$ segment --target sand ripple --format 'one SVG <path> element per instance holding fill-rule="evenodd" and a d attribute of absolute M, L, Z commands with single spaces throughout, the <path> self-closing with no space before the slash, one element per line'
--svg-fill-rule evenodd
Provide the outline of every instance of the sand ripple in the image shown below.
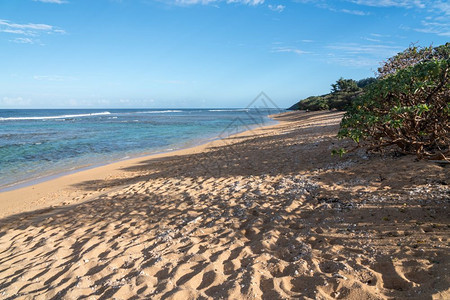
<path fill-rule="evenodd" d="M 170 161 L 171 168 L 161 172 L 169 163 L 165 161 L 157 166 L 158 174 L 142 165 L 142 177 L 125 183 L 120 179 L 120 188 L 110 188 L 91 201 L 62 206 L 13 216 L 2 220 L 0 235 L 0 295 L 2 299 L 28 298 L 39 299 L 243 299 L 377 299 L 414 297 L 422 299 L 448 299 L 450 282 L 447 273 L 449 265 L 449 221 L 448 216 L 449 190 L 447 185 L 429 178 L 442 179 L 442 169 L 429 169 L 431 176 L 420 183 L 409 184 L 414 175 L 398 178 L 397 185 L 383 185 L 374 178 L 394 176 L 391 169 L 400 168 L 406 162 L 393 160 L 391 164 L 375 159 L 355 175 L 357 164 L 348 163 L 362 158 L 356 154 L 349 157 L 346 164 L 328 156 L 319 167 L 293 172 L 247 171 L 240 174 L 222 169 L 210 176 L 203 172 L 198 157 L 184 158 L 186 164 L 199 166 L 183 169 L 180 161 Z M 264 135 L 268 144 L 268 137 L 284 134 L 286 142 L 300 132 L 292 132 L 292 125 Z M 281 148 L 267 147 L 268 155 L 255 157 L 255 161 L 274 163 L 269 157 Z M 297 139 L 294 150 L 316 151 L 312 145 Z M 332 140 L 328 138 L 313 142 L 327 150 Z M 88 183 L 103 191 L 107 184 Z M 203 157 L 206 161 L 215 158 L 210 154 Z"/>

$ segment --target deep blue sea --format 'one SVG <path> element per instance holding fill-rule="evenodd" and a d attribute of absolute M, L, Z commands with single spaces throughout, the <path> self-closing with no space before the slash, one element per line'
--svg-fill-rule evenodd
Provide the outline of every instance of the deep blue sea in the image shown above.
<path fill-rule="evenodd" d="M 266 116 L 281 111 L 266 109 L 88 109 L 74 110 L 62 109 L 47 110 L 0 110 L 0 190 L 14 185 L 87 167 L 100 165 L 124 159 L 189 147 L 245 130 L 260 125 L 268 125 L 276 122 Z"/>

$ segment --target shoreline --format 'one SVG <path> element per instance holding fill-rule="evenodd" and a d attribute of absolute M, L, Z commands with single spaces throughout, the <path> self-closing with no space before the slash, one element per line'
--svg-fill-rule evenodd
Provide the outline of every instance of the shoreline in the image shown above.
<path fill-rule="evenodd" d="M 154 155 L 158 155 L 172 152 L 185 150 L 204 145 L 223 138 L 218 134 L 213 137 L 205 138 L 200 138 L 184 142 L 179 144 L 169 145 L 170 146 L 180 146 L 180 148 L 163 150 L 154 150 L 157 152 L 143 152 L 134 156 L 127 156 L 121 159 L 116 159 L 103 163 L 94 163 L 84 166 L 75 167 L 68 170 L 57 170 L 53 173 L 51 173 L 24 180 L 14 183 L 4 185 L 0 185 L 0 193 L 8 192 L 39 184 L 42 183 L 80 172 L 102 167 L 124 161 L 139 159 L 147 159 Z M 246 125 L 244 126 L 251 129 L 246 129 L 237 133 L 238 134 L 259 128 L 276 125 L 280 123 L 271 117 L 277 114 L 267 116 L 268 120 L 273 124 L 256 124 Z M 236 134 L 232 134 L 229 137 Z"/>
<path fill-rule="evenodd" d="M 140 139 L 139 144 L 133 144 L 134 149 L 125 149 L 130 146 L 117 147 L 110 143 L 101 149 L 81 149 L 88 152 L 80 152 L 74 156 L 69 152 L 63 151 L 59 151 L 60 155 L 53 161 L 48 160 L 55 154 L 50 151 L 47 155 L 46 150 L 40 151 L 37 157 L 48 161 L 37 164 L 33 161 L 33 149 L 27 149 L 30 159 L 23 155 L 14 160 L 10 157 L 5 163 L 5 167 L 0 177 L 0 193 L 36 184 L 81 171 L 102 166 L 124 160 L 138 158 L 142 158 L 147 156 L 189 148 L 208 143 L 220 137 L 223 129 L 214 127 L 213 129 L 203 128 L 202 131 L 194 131 L 183 136 L 177 136 L 177 130 L 172 130 L 175 134 L 168 133 L 158 134 L 149 139 Z M 247 130 L 247 128 L 253 128 L 261 126 L 270 125 L 272 120 L 266 115 L 262 114 L 257 120 L 253 119 L 257 116 L 251 116 L 251 121 L 261 123 L 249 125 L 243 123 L 238 125 L 236 132 L 241 132 Z M 126 116 L 128 112 L 112 110 L 112 112 L 102 110 L 102 112 L 88 113 L 77 116 L 86 116 L 101 115 L 106 113 L 114 115 L 114 118 Z M 26 120 L 37 118 L 40 122 L 42 118 L 58 118 L 66 116 L 61 114 L 60 116 L 22 117 Z M 231 118 L 226 119 L 221 125 L 226 128 L 228 119 L 231 124 L 232 122 Z M 190 110 L 177 110 L 177 112 L 184 112 L 190 114 Z M 160 137 L 163 142 L 148 142 L 154 140 L 159 141 Z M 172 112 L 168 110 L 163 111 L 158 111 L 159 113 Z M 245 112 L 244 114 L 250 116 L 252 113 Z M 145 116 L 147 112 L 145 110 L 141 115 Z M 101 138 L 105 139 L 105 134 L 101 134 Z M 198 114 L 196 109 L 191 110 Z M 206 111 L 211 111 L 211 109 L 203 109 Z M 36 145 L 43 144 L 39 141 Z M 142 113 L 139 110 L 136 114 Z"/>
<path fill-rule="evenodd" d="M 283 124 L 279 120 L 273 119 L 285 112 L 267 116 L 268 120 L 274 124 L 260 124 L 244 125 L 249 129 L 223 137 L 220 136 L 224 131 L 214 137 L 208 139 L 187 147 L 183 148 L 141 155 L 121 160 L 117 160 L 103 164 L 97 164 L 78 168 L 31 179 L 8 186 L 0 187 L 0 220 L 11 215 L 19 213 L 30 212 L 34 210 L 44 209 L 53 206 L 57 206 L 65 202 L 67 197 L 46 204 L 42 203 L 37 203 L 38 198 L 44 197 L 48 194 L 60 193 L 64 190 L 71 190 L 71 186 L 84 181 L 91 180 L 100 180 L 106 171 L 107 175 L 113 176 L 121 172 L 121 169 L 137 165 L 141 162 L 146 160 L 163 158 L 178 155 L 187 155 L 199 152 L 206 151 L 208 147 L 213 147 L 219 140 L 245 135 L 255 130 L 277 126 Z M 21 198 L 25 195 L 27 199 L 19 209 L 17 203 L 7 203 L 13 199 Z"/>
<path fill-rule="evenodd" d="M 0 220 L 0 261 L 8 267 L 0 269 L 0 293 L 4 298 L 69 299 L 88 298 L 201 299 L 404 299 L 419 296 L 426 299 L 450 299 L 450 234 L 449 169 L 429 161 L 417 161 L 414 156 L 399 156 L 394 153 L 374 154 L 356 151 L 341 157 L 331 156 L 331 148 L 350 146 L 352 142 L 335 138 L 343 113 L 327 112 L 289 112 L 276 116 L 279 124 L 248 131 L 198 147 L 115 164 L 74 174 L 15 192 L 15 199 L 29 204 L 9 208 L 12 213 Z"/>

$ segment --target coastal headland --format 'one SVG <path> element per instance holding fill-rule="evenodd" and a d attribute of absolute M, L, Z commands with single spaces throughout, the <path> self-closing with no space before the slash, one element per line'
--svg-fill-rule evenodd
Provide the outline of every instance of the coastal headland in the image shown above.
<path fill-rule="evenodd" d="M 5 299 L 141 299 L 450 299 L 450 267 L 449 166 L 392 153 L 370 154 L 361 149 L 340 157 L 331 155 L 332 149 L 347 146 L 351 142 L 335 138 L 343 112 L 289 112 L 274 116 L 280 124 L 258 128 L 192 148 L 125 161 L 79 172 L 0 194 L 0 298 Z"/>

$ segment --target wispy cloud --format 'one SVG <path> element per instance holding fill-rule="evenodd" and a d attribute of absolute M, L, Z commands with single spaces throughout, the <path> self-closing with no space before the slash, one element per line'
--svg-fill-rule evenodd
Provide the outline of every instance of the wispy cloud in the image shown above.
<path fill-rule="evenodd" d="M 170 4 L 183 6 L 196 5 L 205 5 L 223 2 L 229 4 L 233 3 L 254 6 L 263 4 L 265 0 L 164 0 L 160 2 L 164 2 Z"/>
<path fill-rule="evenodd" d="M 181 80 L 155 80 L 155 83 L 162 84 L 175 85 L 179 85 L 186 84 L 186 82 Z"/>
<path fill-rule="evenodd" d="M 33 36 L 43 32 L 50 33 L 58 33 L 63 34 L 66 32 L 63 30 L 55 27 L 51 25 L 43 24 L 37 24 L 33 23 L 23 24 L 13 23 L 7 20 L 0 19 L 0 31 L 2 32 L 13 33 L 18 34 L 29 35 Z"/>
<path fill-rule="evenodd" d="M 450 5 L 449 1 L 435 0 L 366 0 L 346 0 L 356 4 L 377 7 L 399 7 L 407 9 L 411 9 L 415 8 L 427 13 L 428 15 L 425 19 L 421 21 L 421 27 L 412 28 L 408 26 L 402 26 L 401 28 L 405 30 L 414 30 L 423 33 L 435 34 L 441 36 L 450 36 L 450 24 L 448 16 L 450 15 Z"/>
<path fill-rule="evenodd" d="M 440 0 L 346 0 L 349 2 L 359 5 L 375 7 L 396 7 L 410 9 L 414 8 L 418 9 L 427 10 L 428 12 L 432 12 L 440 14 L 450 15 L 450 4 L 448 1 Z"/>
<path fill-rule="evenodd" d="M 380 42 L 378 43 L 383 42 L 379 39 L 376 39 L 368 37 L 363 37 L 362 39 L 372 42 Z"/>
<path fill-rule="evenodd" d="M 341 12 L 343 13 L 355 15 L 361 16 L 370 15 L 368 14 L 370 13 L 359 10 L 339 9 L 341 10 L 337 10 L 337 12 Z"/>
<path fill-rule="evenodd" d="M 4 26 L 8 28 L 10 28 L 22 30 L 26 30 L 43 31 L 51 31 L 53 30 L 53 26 L 45 24 L 35 24 L 31 23 L 27 24 L 23 24 L 13 23 L 7 20 L 0 20 L 0 26 Z"/>
<path fill-rule="evenodd" d="M 398 7 L 411 8 L 416 7 L 421 8 L 425 8 L 425 4 L 420 0 L 347 0 L 347 1 L 360 5 L 370 6 L 377 7 Z"/>
<path fill-rule="evenodd" d="M 0 29 L 0 32 L 15 34 L 29 35 L 33 35 L 32 34 L 20 29 Z"/>
<path fill-rule="evenodd" d="M 310 53 L 309 52 L 299 49 L 291 47 L 276 47 L 272 49 L 272 52 L 277 53 L 294 53 L 298 55 L 302 55 Z"/>
<path fill-rule="evenodd" d="M 360 16 L 365 16 L 370 14 L 371 13 L 359 10 L 342 9 L 338 9 L 331 6 L 327 4 L 320 4 L 322 5 L 318 5 L 318 7 L 329 10 L 330 11 L 338 13 L 342 13 L 355 15 Z"/>
<path fill-rule="evenodd" d="M 422 27 L 413 29 L 416 30 L 414 31 L 425 33 L 429 33 L 436 34 L 440 36 L 449 36 L 450 38 L 450 22 L 448 23 L 437 22 L 421 21 Z"/>
<path fill-rule="evenodd" d="M 3 97 L 0 101 L 0 105 L 8 107 L 28 106 L 31 102 L 31 100 L 29 99 L 25 99 L 21 97 Z"/>
<path fill-rule="evenodd" d="M 347 54 L 356 55 L 368 55 L 383 56 L 387 57 L 392 56 L 402 50 L 402 47 L 397 46 L 393 46 L 378 44 L 374 44 L 366 45 L 368 44 L 348 43 L 341 43 L 339 44 L 335 44 L 327 46 L 328 49 L 331 49 L 341 51 Z"/>
<path fill-rule="evenodd" d="M 10 41 L 12 41 L 13 42 L 23 44 L 34 44 L 35 42 L 35 41 L 29 38 L 16 38 Z"/>
<path fill-rule="evenodd" d="M 200 4 L 204 5 L 212 3 L 217 2 L 216 0 L 172 0 L 168 1 L 163 1 L 170 4 L 181 5 L 193 5 Z"/>
<path fill-rule="evenodd" d="M 360 16 L 363 16 L 370 15 L 370 13 L 365 11 L 352 9 L 342 8 L 337 8 L 329 3 L 332 1 L 320 0 L 294 0 L 294 2 L 308 4 L 312 4 L 317 7 L 323 9 L 338 13 L 342 13 Z"/>
<path fill-rule="evenodd" d="M 447 2 L 440 1 L 436 1 L 434 4 L 434 8 L 440 11 L 446 15 L 450 15 L 450 3 L 446 1 Z"/>
<path fill-rule="evenodd" d="M 285 8 L 285 6 L 281 5 L 270 5 L 269 3 L 268 8 L 271 10 L 277 12 L 282 12 Z"/>
<path fill-rule="evenodd" d="M 51 3 L 56 4 L 61 4 L 68 3 L 67 1 L 59 0 L 32 0 L 35 2 Z"/>
<path fill-rule="evenodd" d="M 447 19 L 450 14 L 450 3 L 446 0 L 341 0 L 349 3 L 363 7 L 372 7 L 387 8 L 394 7 L 406 9 L 415 9 L 431 15 L 435 18 L 441 18 L 440 17 Z M 293 0 L 294 2 L 308 4 L 312 4 L 320 8 L 336 12 L 358 15 L 364 16 L 370 14 L 367 11 L 343 8 L 337 8 L 331 5 L 332 1 L 322 0 Z M 434 32 L 432 29 L 430 32 Z"/>
<path fill-rule="evenodd" d="M 225 2 L 230 3 L 239 3 L 249 5 L 259 5 L 264 3 L 266 1 L 264 0 L 228 0 Z"/>
<path fill-rule="evenodd" d="M 20 37 L 10 40 L 17 43 L 22 43 L 33 44 L 39 41 L 34 38 L 44 33 L 49 34 L 65 34 L 66 32 L 61 29 L 48 24 L 32 23 L 24 24 L 14 23 L 8 20 L 0 19 L 0 33 L 12 34 L 16 35 L 27 36 L 25 37 Z"/>
<path fill-rule="evenodd" d="M 35 80 L 42 81 L 51 81 L 58 82 L 76 80 L 74 79 L 76 78 L 72 77 L 57 75 L 37 75 L 33 76 L 34 81 Z"/>
<path fill-rule="evenodd" d="M 404 25 L 399 28 L 405 30 L 413 30 L 419 32 L 439 35 L 440 36 L 450 36 L 450 24 L 449 20 L 450 10 L 450 4 L 448 1 L 440 0 L 346 0 L 346 1 L 357 5 L 364 6 L 387 8 L 392 7 L 407 9 L 414 9 L 427 15 L 419 25 L 407 26 Z M 309 3 L 314 3 L 319 7 L 334 11 L 337 10 L 327 4 L 325 0 L 295 0 L 296 2 Z M 351 10 L 341 9 L 338 11 L 349 13 L 360 14 L 359 10 Z M 368 38 L 367 41 L 377 41 L 374 39 L 372 40 Z M 366 13 L 361 12 L 361 16 Z"/>
<path fill-rule="evenodd" d="M 350 57 L 352 56 L 336 56 L 332 54 L 329 54 L 327 58 L 327 63 L 337 64 L 341 66 L 353 68 L 368 68 L 377 66 L 380 62 L 380 61 L 374 58 L 369 58 L 362 56 Z"/>
<path fill-rule="evenodd" d="M 390 37 L 390 35 L 386 35 L 377 33 L 372 33 L 369 35 L 379 38 L 386 37 Z"/>
<path fill-rule="evenodd" d="M 338 43 L 325 46 L 324 50 L 328 52 L 324 57 L 328 63 L 336 64 L 347 67 L 356 68 L 375 68 L 384 60 L 394 55 L 403 50 L 403 47 L 392 45 L 387 45 L 378 43 L 376 44 L 354 43 Z"/>

